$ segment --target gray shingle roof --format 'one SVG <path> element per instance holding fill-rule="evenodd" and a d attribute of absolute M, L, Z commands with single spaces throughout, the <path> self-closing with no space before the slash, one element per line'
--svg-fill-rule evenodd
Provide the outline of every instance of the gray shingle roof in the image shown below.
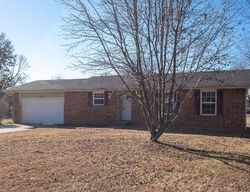
<path fill-rule="evenodd" d="M 57 91 L 92 90 L 102 89 L 107 90 L 111 90 L 124 89 L 125 87 L 121 80 L 120 80 L 118 76 L 98 76 L 85 79 L 76 79 L 54 80 L 39 80 L 13 87 L 7 89 L 7 92 L 15 92 L 36 91 Z M 206 78 L 207 80 L 202 82 L 197 86 L 200 88 L 206 88 L 232 87 L 250 87 L 250 70 L 234 70 L 236 71 L 212 72 L 207 72 L 197 73 L 197 76 L 201 76 Z"/>
<path fill-rule="evenodd" d="M 118 76 L 96 76 L 98 77 L 93 77 L 86 79 L 74 79 L 54 80 L 39 80 L 28 83 L 13 87 L 7 89 L 7 92 L 32 91 L 57 91 L 62 90 L 60 91 L 67 90 L 85 90 L 106 89 L 110 89 L 110 90 L 122 88 L 123 86 Z"/>
<path fill-rule="evenodd" d="M 214 88 L 218 87 L 243 87 L 250 88 L 250 71 L 249 69 L 247 70 L 233 70 L 229 71 L 213 72 L 205 72 L 198 74 L 198 76 L 201 75 L 207 80 L 201 81 L 201 82 L 198 86 L 199 88 L 203 88 L 214 87 Z"/>

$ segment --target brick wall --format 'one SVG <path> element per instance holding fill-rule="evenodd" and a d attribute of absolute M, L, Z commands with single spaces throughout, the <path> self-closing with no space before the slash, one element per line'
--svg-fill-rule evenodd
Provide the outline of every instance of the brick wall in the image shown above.
<path fill-rule="evenodd" d="M 245 89 L 223 89 L 223 114 L 214 116 L 203 116 L 196 113 L 195 108 L 194 98 L 194 94 L 190 97 L 188 97 L 182 108 L 178 118 L 175 123 L 174 127 L 179 128 L 201 128 L 216 129 L 216 130 L 220 129 L 241 130 L 245 129 L 246 116 L 245 111 Z M 144 125 L 143 117 L 138 104 L 134 104 L 132 108 L 132 121 L 136 123 L 136 124 L 140 124 Z"/>
<path fill-rule="evenodd" d="M 141 107 L 138 102 L 132 101 L 132 120 L 133 124 L 138 125 L 145 124 L 145 122 L 142 112 Z"/>
<path fill-rule="evenodd" d="M 111 96 L 110 100 L 107 105 L 103 106 L 97 106 L 89 105 L 88 96 L 89 92 L 65 92 L 64 120 L 66 125 L 67 124 L 94 124 L 92 125 L 103 124 L 118 121 L 119 121 L 121 116 L 120 114 L 121 104 L 121 100 L 119 96 L 115 94 L 111 94 Z"/>
<path fill-rule="evenodd" d="M 1 99 L 0 101 L 0 118 L 1 120 L 4 116 L 5 104 Z"/>
<path fill-rule="evenodd" d="M 182 108 L 182 110 L 176 122 L 175 126 L 179 128 L 192 128 L 227 129 L 244 129 L 246 120 L 245 111 L 245 89 L 223 89 L 223 114 L 215 116 L 202 116 L 195 113 L 194 101 L 193 97 L 188 98 Z M 108 105 L 102 106 L 89 106 L 88 96 L 89 92 L 83 92 L 65 92 L 64 118 L 65 124 L 91 124 L 95 125 L 98 124 L 102 124 L 119 121 L 121 120 L 121 97 L 117 94 L 112 94 Z M 132 102 L 132 122 L 136 124 L 143 124 L 144 121 L 140 106 L 136 102 Z M 14 97 L 14 109 L 13 113 L 15 122 L 19 123 L 21 119 L 21 110 L 19 98 L 19 94 L 15 92 Z"/>
<path fill-rule="evenodd" d="M 223 114 L 218 115 L 214 116 L 203 116 L 195 113 L 194 100 L 193 96 L 187 99 L 178 118 L 176 122 L 176 127 L 183 128 L 198 128 L 221 129 L 237 129 L 237 130 L 245 128 L 245 123 L 246 119 L 245 114 L 245 89 L 223 89 Z"/>
<path fill-rule="evenodd" d="M 21 107 L 19 99 L 19 93 L 14 93 L 13 98 L 14 99 L 13 106 L 13 119 L 15 123 L 21 123 Z"/>

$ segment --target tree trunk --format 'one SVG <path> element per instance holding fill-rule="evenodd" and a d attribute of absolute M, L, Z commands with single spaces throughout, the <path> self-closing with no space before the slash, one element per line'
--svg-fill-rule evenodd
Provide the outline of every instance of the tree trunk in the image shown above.
<path fill-rule="evenodd" d="M 159 137 L 164 133 L 165 133 L 166 129 L 163 127 L 161 125 L 159 131 L 154 130 L 154 132 L 151 131 L 151 136 L 150 140 L 153 142 L 158 142 Z"/>
<path fill-rule="evenodd" d="M 158 142 L 158 140 L 159 136 L 158 138 L 154 137 L 156 136 L 156 133 L 154 134 L 151 133 L 150 141 L 154 142 Z"/>

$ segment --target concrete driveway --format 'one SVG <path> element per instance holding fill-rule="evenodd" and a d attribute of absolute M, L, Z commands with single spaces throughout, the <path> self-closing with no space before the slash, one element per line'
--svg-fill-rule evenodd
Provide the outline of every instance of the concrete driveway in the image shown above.
<path fill-rule="evenodd" d="M 19 131 L 23 131 L 32 129 L 35 127 L 19 124 L 14 124 L 12 125 L 8 125 L 0 126 L 0 134 L 3 133 L 15 132 Z"/>

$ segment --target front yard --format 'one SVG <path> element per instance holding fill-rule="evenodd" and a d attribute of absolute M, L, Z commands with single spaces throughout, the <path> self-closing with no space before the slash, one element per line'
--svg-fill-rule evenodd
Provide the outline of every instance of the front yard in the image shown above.
<path fill-rule="evenodd" d="M 242 138 L 172 134 L 165 134 L 161 139 L 162 144 L 153 144 L 147 141 L 149 136 L 147 132 L 140 131 L 105 129 L 35 129 L 37 130 L 4 134 L 0 134 L 0 191 L 99 191 L 219 191 L 250 191 L 250 140 Z"/>

